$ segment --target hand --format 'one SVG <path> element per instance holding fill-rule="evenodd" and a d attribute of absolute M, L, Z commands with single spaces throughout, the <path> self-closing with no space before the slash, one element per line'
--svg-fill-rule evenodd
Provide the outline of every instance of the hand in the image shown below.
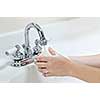
<path fill-rule="evenodd" d="M 44 56 L 42 55 L 41 57 L 41 55 L 36 58 L 37 60 L 36 64 L 38 67 L 39 71 L 43 73 L 43 75 L 47 77 L 48 76 L 64 76 L 71 75 L 71 72 L 73 71 L 71 71 L 73 64 L 72 62 L 63 56 L 54 51 L 52 48 L 48 48 L 48 50 L 51 55 L 52 56 Z"/>

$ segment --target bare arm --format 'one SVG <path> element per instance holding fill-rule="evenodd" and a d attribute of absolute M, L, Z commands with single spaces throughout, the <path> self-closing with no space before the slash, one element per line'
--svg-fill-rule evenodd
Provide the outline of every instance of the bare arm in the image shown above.
<path fill-rule="evenodd" d="M 71 56 L 70 58 L 71 60 L 80 64 L 85 64 L 91 66 L 100 68 L 100 54 L 96 55 L 88 56 Z"/>
<path fill-rule="evenodd" d="M 78 64 L 74 64 L 72 76 L 76 77 L 82 80 L 84 80 L 88 82 L 100 82 L 100 68 L 99 70 L 100 66 L 100 54 L 96 55 L 90 56 L 78 56 L 74 57 L 76 56 L 70 57 L 73 62 L 77 63 Z"/>
<path fill-rule="evenodd" d="M 99 83 L 100 81 L 100 68 L 93 67 L 83 64 L 81 64 L 73 63 L 72 68 L 72 72 L 70 76 L 72 76 L 80 79 L 85 81 L 95 83 Z"/>

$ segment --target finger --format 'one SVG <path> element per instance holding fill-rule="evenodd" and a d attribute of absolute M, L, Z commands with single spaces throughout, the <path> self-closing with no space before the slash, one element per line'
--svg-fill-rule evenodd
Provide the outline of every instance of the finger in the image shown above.
<path fill-rule="evenodd" d="M 37 61 L 35 62 L 40 63 L 47 63 L 49 61 L 42 59 L 37 59 Z"/>
<path fill-rule="evenodd" d="M 46 74 L 48 73 L 48 70 L 46 69 L 38 69 L 41 73 Z"/>
<path fill-rule="evenodd" d="M 38 69 L 41 69 L 39 70 L 43 69 L 47 69 L 47 67 L 43 66 L 42 67 L 38 67 Z"/>
<path fill-rule="evenodd" d="M 48 73 L 44 73 L 43 75 L 44 77 L 48 77 L 52 76 L 49 72 Z"/>
<path fill-rule="evenodd" d="M 39 70 L 40 69 L 47 69 L 47 66 L 37 66 Z"/>
<path fill-rule="evenodd" d="M 39 66 L 47 66 L 47 63 L 42 62 L 40 63 L 41 62 L 36 62 L 36 65 Z"/>
<path fill-rule="evenodd" d="M 47 62 L 49 59 L 49 57 L 41 56 L 39 56 L 36 58 L 37 62 Z"/>
<path fill-rule="evenodd" d="M 51 55 L 56 55 L 56 51 L 51 48 L 50 46 L 48 49 L 48 50 Z"/>

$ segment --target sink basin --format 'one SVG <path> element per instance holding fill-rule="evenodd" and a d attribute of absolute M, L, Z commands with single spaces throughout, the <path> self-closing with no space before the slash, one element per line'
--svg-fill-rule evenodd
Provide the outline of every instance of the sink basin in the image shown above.
<path fill-rule="evenodd" d="M 100 29 L 100 24 L 95 22 L 98 22 L 99 19 L 93 20 L 91 19 L 82 18 L 78 19 L 75 19 L 71 21 L 64 21 L 62 22 L 45 25 L 43 25 L 43 29 L 45 33 L 46 36 L 49 40 L 48 46 L 54 47 L 53 48 L 57 51 L 63 55 L 67 57 L 67 56 L 78 55 L 90 55 L 99 53 L 99 47 L 98 43 L 100 42 L 99 36 L 100 37 L 99 33 Z M 29 82 L 36 83 L 41 83 L 48 82 L 46 83 L 57 82 L 62 82 L 71 83 L 69 82 L 78 83 L 85 83 L 85 82 L 76 78 L 68 76 L 62 77 L 44 77 L 40 72 L 39 73 L 37 68 L 33 63 L 29 65 L 22 67 L 19 68 L 13 67 L 8 64 L 4 64 L 4 66 L 3 67 L 1 58 L 5 59 L 9 59 L 5 56 L 4 51 L 13 47 L 14 45 L 23 43 L 24 41 L 24 34 L 23 30 L 21 30 L 17 32 L 7 33 L 3 35 L 0 35 L 0 73 L 0 82 L 10 82 L 15 83 L 24 82 L 31 83 Z M 30 36 L 30 41 L 34 41 L 34 39 L 32 39 L 36 36 L 33 34 L 32 35 L 34 36 Z M 92 20 L 93 23 L 91 23 L 91 20 Z M 88 20 L 88 24 L 87 22 Z"/>

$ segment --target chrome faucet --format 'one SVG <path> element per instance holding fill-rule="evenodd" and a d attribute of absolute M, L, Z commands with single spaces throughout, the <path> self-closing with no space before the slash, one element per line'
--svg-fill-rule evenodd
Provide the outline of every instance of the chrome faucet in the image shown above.
<path fill-rule="evenodd" d="M 13 56 L 13 61 L 11 65 L 14 66 L 18 67 L 21 66 L 27 65 L 28 64 L 27 60 L 28 61 L 33 59 L 34 61 L 34 57 L 42 52 L 42 47 L 46 45 L 47 45 L 47 41 L 41 28 L 38 24 L 33 23 L 29 23 L 25 28 L 25 43 L 22 45 L 21 46 L 17 45 L 15 46 L 16 50 L 12 53 L 11 52 L 11 56 Z M 37 30 L 39 37 L 39 39 L 36 39 L 35 41 L 35 45 L 36 46 L 32 47 L 30 45 L 29 39 L 30 41 L 29 37 L 29 33 L 31 28 L 35 28 Z M 5 53 L 6 55 L 10 55 L 10 53 L 6 51 Z"/>
<path fill-rule="evenodd" d="M 35 28 L 38 32 L 40 39 L 40 40 L 37 39 L 35 40 L 36 48 L 33 50 L 38 49 L 40 48 L 38 48 L 40 44 L 42 46 L 43 46 L 47 45 L 47 41 L 45 37 L 44 36 L 43 32 L 41 28 L 38 24 L 32 23 L 31 23 L 27 25 L 25 29 L 25 55 L 26 57 L 30 57 L 30 49 L 29 36 L 29 31 L 31 28 Z M 34 51 L 34 55 L 35 53 L 38 54 L 36 52 L 38 51 Z"/>

